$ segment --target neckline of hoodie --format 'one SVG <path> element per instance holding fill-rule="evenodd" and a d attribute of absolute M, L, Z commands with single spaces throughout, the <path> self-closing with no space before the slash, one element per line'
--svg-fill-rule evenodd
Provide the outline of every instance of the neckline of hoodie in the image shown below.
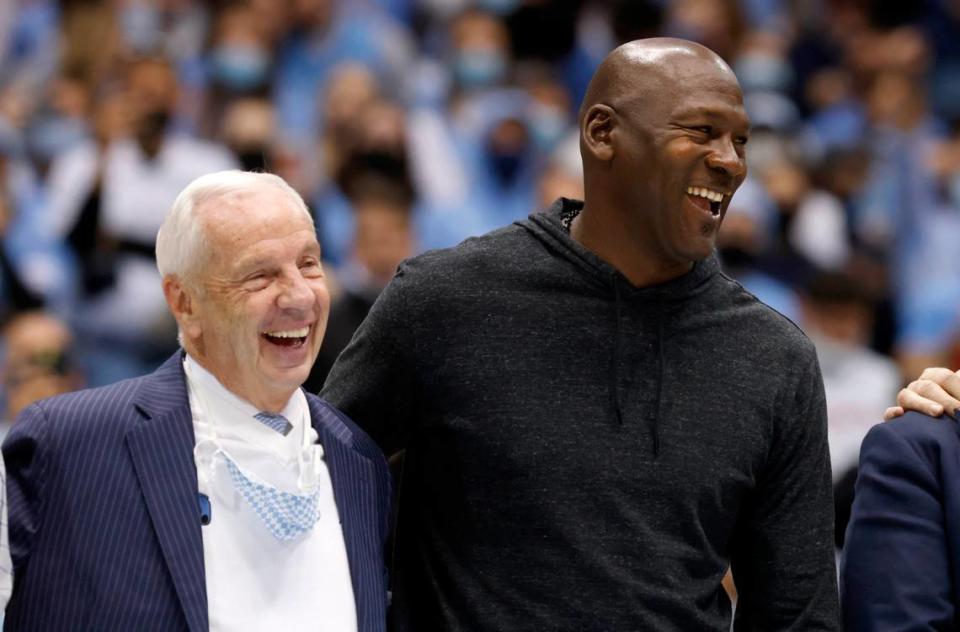
<path fill-rule="evenodd" d="M 658 285 L 645 287 L 637 287 L 631 284 L 626 277 L 611 265 L 573 239 L 561 223 L 561 215 L 573 209 L 582 209 L 583 201 L 560 198 L 546 210 L 532 214 L 525 220 L 516 223 L 529 231 L 540 240 L 546 239 L 553 243 L 560 254 L 575 266 L 605 288 L 610 288 L 615 282 L 619 287 L 625 300 L 642 299 L 664 299 L 682 297 L 691 294 L 718 271 L 719 267 L 715 255 L 696 262 L 690 272 Z"/>

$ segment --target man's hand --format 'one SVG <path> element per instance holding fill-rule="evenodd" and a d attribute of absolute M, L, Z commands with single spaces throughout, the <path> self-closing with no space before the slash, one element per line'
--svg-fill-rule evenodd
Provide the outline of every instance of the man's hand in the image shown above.
<path fill-rule="evenodd" d="M 937 418 L 945 412 L 957 418 L 960 413 L 960 372 L 952 372 L 948 368 L 926 368 L 919 378 L 900 391 L 897 397 L 897 406 L 891 407 L 886 410 L 884 416 L 886 422 L 902 415 L 908 410 L 918 411 Z"/>

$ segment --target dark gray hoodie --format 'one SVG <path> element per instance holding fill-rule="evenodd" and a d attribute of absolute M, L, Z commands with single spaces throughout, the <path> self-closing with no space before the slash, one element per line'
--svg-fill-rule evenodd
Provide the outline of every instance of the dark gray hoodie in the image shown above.
<path fill-rule="evenodd" d="M 838 630 L 832 506 L 823 388 L 813 347 L 799 329 L 720 272 L 714 258 L 698 262 L 690 273 L 657 287 L 636 289 L 617 271 L 571 239 L 559 218 L 581 203 L 563 200 L 546 212 L 447 250 L 429 252 L 404 263 L 332 370 L 322 395 L 365 428 L 387 453 L 406 448 L 393 570 L 394 599 L 391 617 L 395 630 L 596 631 L 729 629 L 730 604 L 719 582 L 731 562 L 740 594 L 737 630 Z"/>

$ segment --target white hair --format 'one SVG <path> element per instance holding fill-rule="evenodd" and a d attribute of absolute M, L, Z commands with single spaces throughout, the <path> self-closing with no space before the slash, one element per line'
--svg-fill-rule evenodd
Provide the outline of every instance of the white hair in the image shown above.
<path fill-rule="evenodd" d="M 162 278 L 171 275 L 200 289 L 196 277 L 209 254 L 205 248 L 206 236 L 198 216 L 198 209 L 218 200 L 227 200 L 251 194 L 263 188 L 270 186 L 288 194 L 295 207 L 300 209 L 313 227 L 313 219 L 303 199 L 297 191 L 281 178 L 273 174 L 235 170 L 228 170 L 208 174 L 193 180 L 178 196 L 159 229 L 156 240 L 156 263 Z"/>

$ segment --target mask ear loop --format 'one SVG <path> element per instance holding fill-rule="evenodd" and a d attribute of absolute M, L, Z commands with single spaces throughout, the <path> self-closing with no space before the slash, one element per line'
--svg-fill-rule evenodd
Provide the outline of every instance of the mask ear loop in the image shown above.
<path fill-rule="evenodd" d="M 315 430 L 307 423 L 305 426 L 301 448 L 298 452 L 298 465 L 299 473 L 297 483 L 300 494 L 311 494 L 318 488 L 320 466 L 324 453 L 322 445 L 318 443 L 318 436 Z"/>
<path fill-rule="evenodd" d="M 201 487 L 201 491 L 209 491 L 214 478 L 215 466 L 215 458 L 221 451 L 212 439 L 208 438 L 203 438 L 196 443 L 194 450 L 194 459 L 197 466 L 198 478 Z"/>

